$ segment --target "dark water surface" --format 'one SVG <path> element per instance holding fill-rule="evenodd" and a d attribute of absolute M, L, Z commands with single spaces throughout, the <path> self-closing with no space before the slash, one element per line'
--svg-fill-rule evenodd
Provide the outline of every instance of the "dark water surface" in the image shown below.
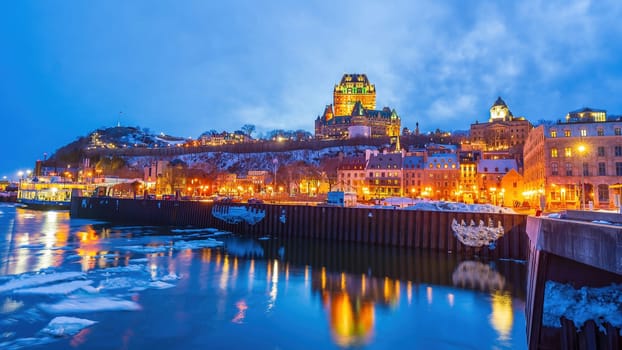
<path fill-rule="evenodd" d="M 169 228 L 145 227 L 118 227 L 86 220 L 71 220 L 67 212 L 37 212 L 0 205 L 0 346 L 4 349 L 281 349 L 328 349 L 351 348 L 382 349 L 526 349 L 524 301 L 525 297 L 525 264 L 511 261 L 486 261 L 449 254 L 314 241 L 293 242 L 209 232 L 173 231 Z M 97 322 L 89 327 L 74 330 L 66 322 L 56 326 L 47 325 L 61 315 Z M 224 242 L 218 248 L 212 239 Z"/>

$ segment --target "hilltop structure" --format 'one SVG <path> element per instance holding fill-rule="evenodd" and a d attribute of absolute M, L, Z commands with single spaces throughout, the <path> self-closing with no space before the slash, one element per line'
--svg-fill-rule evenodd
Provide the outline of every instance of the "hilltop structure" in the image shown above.
<path fill-rule="evenodd" d="M 365 74 L 344 74 L 339 84 L 335 85 L 333 93 L 333 103 L 326 106 L 322 115 L 317 117 L 315 124 L 315 138 L 333 138 L 344 139 L 358 137 L 391 137 L 394 142 L 398 139 L 401 127 L 401 120 L 394 109 L 386 107 L 376 111 L 376 92 L 375 85 L 371 84 Z"/>
<path fill-rule="evenodd" d="M 487 123 L 479 123 L 471 124 L 470 131 L 470 142 L 474 145 L 479 145 L 479 148 L 484 151 L 507 151 L 516 146 L 522 147 L 532 126 L 530 122 L 523 117 L 515 117 L 512 113 L 503 99 L 499 96 L 490 109 L 490 117 Z"/>

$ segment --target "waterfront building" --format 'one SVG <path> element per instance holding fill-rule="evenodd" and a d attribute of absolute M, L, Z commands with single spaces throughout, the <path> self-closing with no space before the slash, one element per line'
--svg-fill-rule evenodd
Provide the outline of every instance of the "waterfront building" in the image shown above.
<path fill-rule="evenodd" d="M 398 197 L 403 195 L 402 186 L 402 164 L 403 152 L 381 153 L 375 152 L 369 156 L 367 166 L 368 193 L 374 198 Z"/>
<path fill-rule="evenodd" d="M 460 177 L 460 165 L 458 160 L 457 147 L 453 145 L 448 145 L 432 144 L 426 146 L 424 166 L 425 172 L 422 183 L 424 187 L 422 193 L 422 197 L 438 200 L 456 200 L 456 191 L 459 187 Z"/>
<path fill-rule="evenodd" d="M 252 188 L 251 192 L 261 192 L 264 188 L 267 181 L 269 175 L 268 171 L 262 170 L 249 170 L 247 173 L 247 178 L 250 188 Z"/>
<path fill-rule="evenodd" d="M 395 110 L 388 107 L 376 111 L 376 93 L 375 86 L 371 84 L 365 74 L 344 74 L 339 84 L 335 85 L 333 96 L 333 103 L 326 106 L 322 115 L 317 117 L 315 124 L 315 137 L 320 138 L 337 138 L 342 139 L 356 137 L 390 137 L 394 139 L 400 136 L 401 120 Z"/>
<path fill-rule="evenodd" d="M 412 152 L 410 152 L 404 156 L 403 163 L 403 171 L 404 195 L 418 198 L 423 196 L 423 191 L 425 191 L 425 186 L 423 185 L 425 174 L 425 149 Z"/>
<path fill-rule="evenodd" d="M 515 159 L 480 159 L 477 164 L 477 173 L 479 202 L 484 203 L 499 204 L 499 199 L 504 196 L 505 188 L 502 183 L 502 178 L 512 170 L 518 173 L 518 166 Z"/>
<path fill-rule="evenodd" d="M 511 169 L 501 178 L 500 189 L 498 192 L 498 204 L 502 206 L 507 206 L 516 208 L 521 207 L 524 200 L 523 194 L 523 188 L 524 184 L 522 175 L 514 169 Z"/>
<path fill-rule="evenodd" d="M 549 125 L 540 125 L 531 131 L 525 145 L 525 169 L 524 173 L 525 195 L 533 203 L 538 203 L 540 195 L 544 196 L 547 208 L 555 209 L 588 207 L 590 202 L 597 208 L 610 208 L 614 206 L 614 196 L 617 192 L 609 186 L 619 183 L 622 176 L 622 117 L 607 117 L 606 111 L 597 109 L 584 108 L 567 113 L 565 120 Z"/>
<path fill-rule="evenodd" d="M 363 198 L 365 194 L 365 188 L 368 192 L 366 177 L 365 175 L 367 162 L 366 157 L 350 157 L 348 158 L 344 158 L 337 168 L 337 179 L 336 190 L 346 192 L 351 192 L 356 193 L 358 198 Z"/>

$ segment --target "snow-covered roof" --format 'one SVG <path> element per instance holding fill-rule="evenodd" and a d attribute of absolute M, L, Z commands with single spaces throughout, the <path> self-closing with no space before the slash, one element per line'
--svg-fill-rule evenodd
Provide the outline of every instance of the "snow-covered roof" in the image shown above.
<path fill-rule="evenodd" d="M 483 159 L 478 162 L 477 167 L 477 173 L 488 173 L 503 174 L 507 173 L 511 169 L 518 171 L 517 163 L 515 159 Z"/>

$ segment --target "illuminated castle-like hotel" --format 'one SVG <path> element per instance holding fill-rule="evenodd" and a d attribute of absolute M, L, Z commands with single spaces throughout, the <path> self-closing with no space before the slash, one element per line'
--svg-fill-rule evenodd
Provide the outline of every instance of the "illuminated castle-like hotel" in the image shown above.
<path fill-rule="evenodd" d="M 317 117 L 315 124 L 315 137 L 320 138 L 334 138 L 375 137 L 398 137 L 401 125 L 400 118 L 395 111 L 386 106 L 381 110 L 376 110 L 376 94 L 375 85 L 371 84 L 365 74 L 344 74 L 339 84 L 335 85 L 333 96 L 333 104 L 326 106 L 322 115 Z"/>

